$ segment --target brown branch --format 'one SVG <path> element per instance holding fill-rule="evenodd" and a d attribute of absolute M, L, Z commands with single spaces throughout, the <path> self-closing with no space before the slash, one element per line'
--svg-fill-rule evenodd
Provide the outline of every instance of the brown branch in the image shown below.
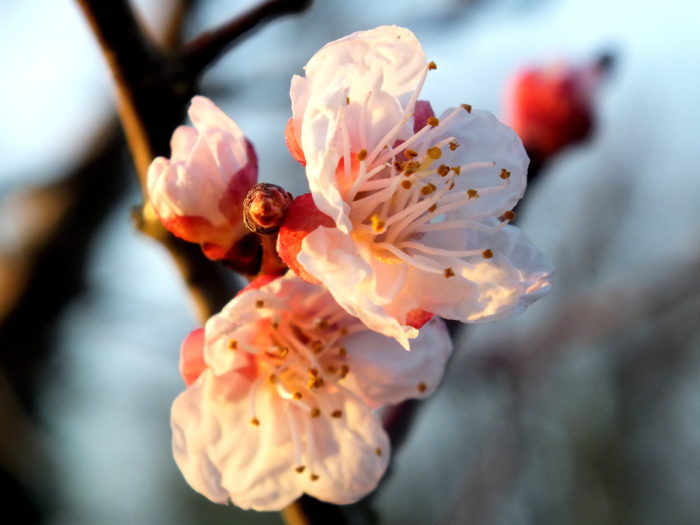
<path fill-rule="evenodd" d="M 308 8 L 313 0 L 269 0 L 249 10 L 244 14 L 213 30 L 205 32 L 184 46 L 178 56 L 182 69 L 192 76 L 197 77 L 222 54 L 239 39 L 264 22 L 268 22 L 283 15 L 301 12 Z"/>

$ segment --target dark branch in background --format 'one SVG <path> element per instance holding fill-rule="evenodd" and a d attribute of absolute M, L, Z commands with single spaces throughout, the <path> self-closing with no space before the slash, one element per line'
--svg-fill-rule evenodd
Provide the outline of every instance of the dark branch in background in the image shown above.
<path fill-rule="evenodd" d="M 239 39 L 263 22 L 268 22 L 283 15 L 301 12 L 311 6 L 312 0 L 271 0 L 253 8 L 246 13 L 215 29 L 204 33 L 185 45 L 177 55 L 177 60 L 182 70 L 192 77 L 197 77 Z"/>

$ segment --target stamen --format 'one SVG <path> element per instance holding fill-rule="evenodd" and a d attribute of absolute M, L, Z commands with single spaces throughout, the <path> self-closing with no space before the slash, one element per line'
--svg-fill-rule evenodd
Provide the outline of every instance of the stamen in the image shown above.
<path fill-rule="evenodd" d="M 420 393 L 423 393 L 427 390 L 427 386 L 424 382 L 420 382 L 417 387 L 417 388 Z"/>
<path fill-rule="evenodd" d="M 300 474 L 303 473 L 306 467 L 302 465 L 301 465 L 295 468 L 295 470 L 296 472 Z"/>
<path fill-rule="evenodd" d="M 439 159 L 442 155 L 442 152 L 440 148 L 436 147 L 432 147 L 427 150 L 427 154 L 429 158 L 435 160 Z"/>
<path fill-rule="evenodd" d="M 446 165 L 442 164 L 437 169 L 437 174 L 443 177 L 447 175 L 449 173 L 450 169 L 451 168 Z"/>
<path fill-rule="evenodd" d="M 228 349 L 231 350 L 236 350 L 238 347 L 238 342 L 235 340 L 231 339 L 228 344 Z"/>
<path fill-rule="evenodd" d="M 472 111 L 472 106 L 469 104 L 461 104 L 461 107 L 469 113 L 473 112 Z"/>
<path fill-rule="evenodd" d="M 379 457 L 383 456 L 382 455 L 382 449 L 380 448 L 376 448 L 375 450 L 375 454 Z"/>
<path fill-rule="evenodd" d="M 398 247 L 409 249 L 414 249 L 432 255 L 451 257 L 459 258 L 460 257 L 468 257 L 482 254 L 482 250 L 453 250 L 434 248 L 418 242 L 406 241 L 397 244 Z M 449 277 L 454 276 L 454 274 L 449 267 L 448 269 L 452 273 Z"/>
<path fill-rule="evenodd" d="M 368 153 L 366 149 L 362 148 L 357 154 L 357 159 L 360 161 L 364 161 L 367 157 Z"/>
<path fill-rule="evenodd" d="M 449 142 L 449 149 L 452 151 L 456 150 L 460 145 L 459 143 L 453 140 Z"/>
<path fill-rule="evenodd" d="M 444 277 L 447 278 L 454 277 L 455 275 L 455 274 L 451 267 L 449 267 L 444 270 Z"/>
<path fill-rule="evenodd" d="M 408 180 L 405 180 L 401 182 L 401 186 L 405 189 L 410 189 L 412 186 L 412 181 Z"/>
<path fill-rule="evenodd" d="M 505 180 L 509 178 L 511 174 L 511 173 L 509 170 L 505 169 L 501 169 L 500 178 Z"/>
<path fill-rule="evenodd" d="M 493 252 L 491 249 L 487 249 L 482 252 L 482 254 L 483 258 L 488 259 L 493 257 Z"/>
<path fill-rule="evenodd" d="M 260 425 L 260 421 L 256 418 L 255 417 L 250 419 L 250 423 L 254 426 L 258 426 Z"/>
<path fill-rule="evenodd" d="M 297 391 L 295 391 L 292 395 L 293 399 L 298 400 L 302 399 L 303 396 L 302 396 L 301 392 Z"/>
<path fill-rule="evenodd" d="M 406 149 L 404 152 L 405 157 L 409 159 L 412 159 L 418 156 L 418 154 L 415 150 L 411 149 Z"/>
<path fill-rule="evenodd" d="M 256 308 L 262 308 L 264 305 L 264 301 L 262 300 L 257 300 L 255 304 Z"/>
<path fill-rule="evenodd" d="M 316 418 L 320 416 L 321 412 L 319 408 L 315 407 L 311 409 L 310 414 L 310 415 L 312 418 Z"/>
<path fill-rule="evenodd" d="M 338 352 L 338 355 L 341 357 L 346 357 L 347 355 L 347 349 L 343 347 L 341 347 Z"/>
<path fill-rule="evenodd" d="M 385 227 L 385 221 L 381 220 L 377 214 L 374 214 L 371 218 L 371 222 L 373 231 L 377 233 L 381 233 L 384 231 Z"/>
<path fill-rule="evenodd" d="M 434 117 L 429 117 L 426 122 L 426 124 L 434 128 L 438 126 L 440 122 L 438 118 L 433 116 Z"/>
<path fill-rule="evenodd" d="M 428 184 L 422 187 L 421 190 L 421 194 L 425 196 L 426 196 L 434 192 L 437 188 L 434 184 L 430 183 L 428 183 Z"/>
<path fill-rule="evenodd" d="M 503 221 L 511 221 L 515 219 L 516 215 L 515 211 L 510 210 L 505 212 L 504 212 L 502 216 L 498 218 Z"/>
<path fill-rule="evenodd" d="M 437 69 L 437 66 L 435 62 L 433 61 L 432 61 L 428 63 L 428 68 L 429 70 L 433 70 Z"/>
<path fill-rule="evenodd" d="M 342 379 L 346 377 L 350 371 L 350 370 L 349 366 L 344 364 L 344 365 L 341 366 L 340 375 L 340 379 Z"/>
<path fill-rule="evenodd" d="M 339 418 L 342 417 L 342 411 L 340 410 L 335 410 L 331 413 L 331 417 L 335 418 Z"/>
<path fill-rule="evenodd" d="M 467 195 L 469 199 L 478 198 L 479 196 L 479 194 L 477 190 L 473 189 L 468 189 L 467 191 Z"/>
<path fill-rule="evenodd" d="M 316 481 L 320 478 L 319 477 L 316 473 L 310 475 L 310 480 L 312 481 Z"/>
<path fill-rule="evenodd" d="M 460 175 L 461 173 L 461 166 L 455 166 L 451 168 L 455 175 Z"/>

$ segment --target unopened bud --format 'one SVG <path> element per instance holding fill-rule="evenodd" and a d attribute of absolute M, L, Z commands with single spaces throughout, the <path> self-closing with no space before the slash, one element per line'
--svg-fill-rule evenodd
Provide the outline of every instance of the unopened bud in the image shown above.
<path fill-rule="evenodd" d="M 249 190 L 244 200 L 243 213 L 243 220 L 246 227 L 257 234 L 273 234 L 277 232 L 293 199 L 292 195 L 280 186 L 268 183 L 258 183 Z"/>

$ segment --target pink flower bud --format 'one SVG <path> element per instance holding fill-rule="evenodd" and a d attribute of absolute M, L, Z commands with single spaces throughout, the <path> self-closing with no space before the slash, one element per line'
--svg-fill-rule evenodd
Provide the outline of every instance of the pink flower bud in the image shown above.
<path fill-rule="evenodd" d="M 231 251 L 233 246 L 249 233 L 242 221 L 243 200 L 249 189 L 257 181 L 257 159 L 252 145 L 247 140 L 238 126 L 207 98 L 196 95 L 192 100 L 188 114 L 194 126 L 180 126 L 174 132 L 171 141 L 171 158 L 158 157 L 152 162 L 148 172 L 148 189 L 152 205 L 164 226 L 176 236 L 188 241 L 201 244 L 204 252 L 212 260 L 235 258 Z"/>

